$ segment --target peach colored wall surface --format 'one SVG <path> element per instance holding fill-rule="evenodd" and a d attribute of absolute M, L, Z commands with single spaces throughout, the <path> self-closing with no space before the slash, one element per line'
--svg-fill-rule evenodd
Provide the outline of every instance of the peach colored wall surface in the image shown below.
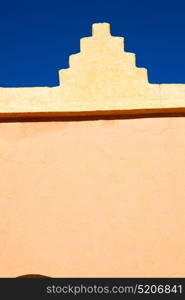
<path fill-rule="evenodd" d="M 185 223 L 185 118 L 157 118 L 155 119 L 83 121 L 79 122 L 0 123 L 0 164 L 1 168 L 0 187 L 0 277 L 14 277 L 24 274 L 40 274 L 56 277 L 127 277 L 156 277 L 185 277 L 185 239 L 184 235 Z"/>

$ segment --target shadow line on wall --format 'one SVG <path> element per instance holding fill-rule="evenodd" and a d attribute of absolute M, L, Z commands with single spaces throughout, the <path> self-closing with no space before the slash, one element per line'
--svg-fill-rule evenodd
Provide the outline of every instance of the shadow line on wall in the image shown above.
<path fill-rule="evenodd" d="M 0 123 L 23 122 L 45 122 L 60 121 L 58 122 L 66 121 L 64 122 L 71 121 L 82 121 L 105 120 L 128 119 L 150 118 L 179 117 L 185 117 L 185 107 L 181 108 L 151 109 L 122 110 L 116 110 L 110 111 L 112 110 L 102 111 L 93 111 L 71 112 L 32 112 L 10 113 L 0 113 Z"/>

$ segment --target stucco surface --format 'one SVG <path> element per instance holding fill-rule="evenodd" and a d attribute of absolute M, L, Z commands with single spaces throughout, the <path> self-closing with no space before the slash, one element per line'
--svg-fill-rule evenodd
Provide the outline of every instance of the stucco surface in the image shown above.
<path fill-rule="evenodd" d="M 184 234 L 185 222 L 184 216 L 185 206 L 185 118 L 157 118 L 155 119 L 90 121 L 74 122 L 10 123 L 0 124 L 0 164 L 1 168 L 0 189 L 0 277 L 14 277 L 25 274 L 40 274 L 56 277 L 90 277 L 94 276 L 117 277 L 121 276 L 140 277 L 144 276 L 159 277 L 176 277 L 185 276 L 185 238 Z"/>
<path fill-rule="evenodd" d="M 59 112 L 72 113 L 104 111 L 111 110 L 118 110 L 119 111 L 141 109 L 176 109 L 185 111 L 185 84 L 151 84 L 148 82 L 147 69 L 136 67 L 136 63 L 135 54 L 124 51 L 124 38 L 112 36 L 110 32 L 110 25 L 106 23 L 93 24 L 92 31 L 92 37 L 88 37 L 80 39 L 80 53 L 69 56 L 69 68 L 59 71 L 60 85 L 52 88 L 47 87 L 21 88 L 0 88 L 0 117 L 6 116 L 7 113 L 46 112 Z"/>

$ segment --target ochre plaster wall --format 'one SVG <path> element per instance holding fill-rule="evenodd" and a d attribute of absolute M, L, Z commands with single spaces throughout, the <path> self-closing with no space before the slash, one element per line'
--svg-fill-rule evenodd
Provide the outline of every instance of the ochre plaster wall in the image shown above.
<path fill-rule="evenodd" d="M 0 164 L 1 168 L 0 191 L 0 277 L 14 277 L 24 274 L 41 274 L 53 277 L 90 277 L 97 276 L 114 277 L 143 277 L 147 276 L 156 277 L 176 277 L 185 276 L 185 244 L 184 235 L 185 221 L 184 217 L 185 205 L 185 138 L 185 118 L 147 118 L 145 119 L 86 121 L 76 122 L 0 123 Z"/>

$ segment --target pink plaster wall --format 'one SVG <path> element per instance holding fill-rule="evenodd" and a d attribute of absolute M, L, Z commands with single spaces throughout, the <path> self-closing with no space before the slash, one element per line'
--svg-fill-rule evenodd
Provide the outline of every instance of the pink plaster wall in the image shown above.
<path fill-rule="evenodd" d="M 149 277 L 174 277 L 185 276 L 185 239 L 184 235 L 185 223 L 185 117 L 149 119 L 101 121 L 22 123 L 0 123 L 0 277 L 14 277 L 25 274 L 41 274 L 53 277 Z"/>

